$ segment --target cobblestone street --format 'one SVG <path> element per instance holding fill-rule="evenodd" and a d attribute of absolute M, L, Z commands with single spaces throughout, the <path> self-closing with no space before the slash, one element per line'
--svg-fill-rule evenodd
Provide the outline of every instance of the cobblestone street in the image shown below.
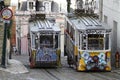
<path fill-rule="evenodd" d="M 13 56 L 13 59 L 16 59 L 22 62 L 27 68 L 29 72 L 21 74 L 14 74 L 9 72 L 1 71 L 0 72 L 0 80 L 120 80 L 120 76 L 119 76 L 120 74 L 117 73 L 113 71 L 109 72 L 77 72 L 73 69 L 68 67 L 67 63 L 66 62 L 66 58 L 62 58 L 62 67 L 60 68 L 37 68 L 31 69 L 29 68 L 28 55 L 23 55 L 23 54 L 21 55 L 17 55 Z"/>

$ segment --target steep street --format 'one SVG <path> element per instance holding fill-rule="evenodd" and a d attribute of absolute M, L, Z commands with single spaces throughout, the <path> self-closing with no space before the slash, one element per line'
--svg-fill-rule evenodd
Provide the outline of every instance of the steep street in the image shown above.
<path fill-rule="evenodd" d="M 27 54 L 24 54 L 20 55 L 14 55 L 13 58 L 14 59 L 21 61 L 25 66 L 28 70 L 29 71 L 28 73 L 20 74 L 15 74 L 2 71 L 0 71 L 0 80 L 120 80 L 120 76 L 119 76 L 120 74 L 114 72 L 114 70 L 113 70 L 110 72 L 78 72 L 73 69 L 74 68 L 69 68 L 66 62 L 66 57 L 62 58 L 62 67 L 60 68 L 38 68 L 30 69 L 29 67 L 28 56 Z"/>

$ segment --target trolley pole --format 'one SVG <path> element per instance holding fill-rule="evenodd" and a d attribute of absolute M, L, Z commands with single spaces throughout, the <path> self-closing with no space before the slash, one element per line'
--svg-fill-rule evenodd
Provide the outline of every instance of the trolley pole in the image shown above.
<path fill-rule="evenodd" d="M 3 44 L 2 55 L 1 66 L 4 68 L 6 68 L 6 47 L 7 35 L 7 23 L 5 21 L 4 26 L 4 35 Z"/>

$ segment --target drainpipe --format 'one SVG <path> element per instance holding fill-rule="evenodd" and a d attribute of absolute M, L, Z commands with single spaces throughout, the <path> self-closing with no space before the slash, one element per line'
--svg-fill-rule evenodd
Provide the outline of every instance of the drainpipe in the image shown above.
<path fill-rule="evenodd" d="M 99 0 L 99 21 L 101 22 L 102 21 L 103 11 L 103 0 Z"/>

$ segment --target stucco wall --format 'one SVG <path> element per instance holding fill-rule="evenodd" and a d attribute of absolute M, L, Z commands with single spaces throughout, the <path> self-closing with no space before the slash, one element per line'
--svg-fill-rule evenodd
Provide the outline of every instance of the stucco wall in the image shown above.
<path fill-rule="evenodd" d="M 28 43 L 27 39 L 28 29 L 28 22 L 29 16 L 28 16 L 22 15 L 24 16 L 17 16 L 16 20 L 17 18 L 16 22 L 18 22 L 16 24 L 18 28 L 19 25 L 20 29 L 20 33 L 19 35 L 16 31 L 16 47 L 19 48 L 18 43 L 19 45 L 18 40 L 17 38 L 19 38 L 21 39 L 20 43 L 21 49 L 20 47 L 21 51 L 21 54 L 27 54 L 28 50 L 28 46 L 27 48 Z M 17 28 L 16 27 L 16 29 L 17 29 Z"/>
<path fill-rule="evenodd" d="M 104 15 L 107 16 L 107 21 L 108 25 L 112 28 L 112 63 L 114 64 L 115 59 L 114 56 L 116 51 L 119 51 L 120 53 L 120 0 L 103 0 L 103 22 L 104 20 Z M 114 21 L 118 22 L 117 23 L 117 27 L 115 31 Z M 116 30 L 117 34 L 117 35 L 114 34 Z"/>

